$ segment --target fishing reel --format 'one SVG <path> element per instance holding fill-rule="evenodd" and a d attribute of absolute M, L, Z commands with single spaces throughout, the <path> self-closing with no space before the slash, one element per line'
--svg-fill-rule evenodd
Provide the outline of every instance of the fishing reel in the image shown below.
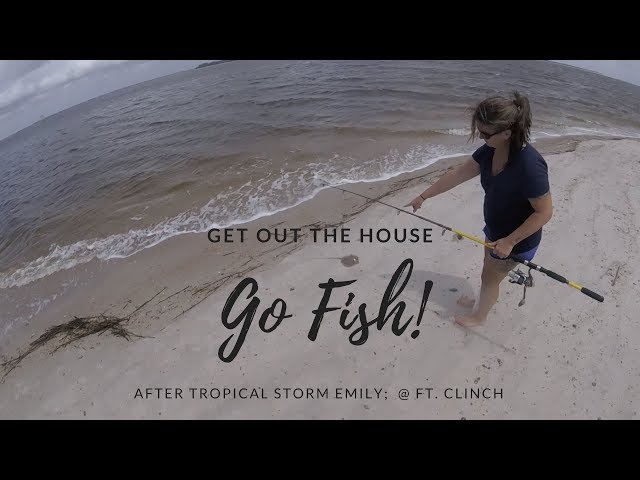
<path fill-rule="evenodd" d="M 531 269 L 530 267 L 528 273 L 526 274 L 518 269 L 514 271 L 509 271 L 508 275 L 510 278 L 508 282 L 523 286 L 523 296 L 521 300 L 517 306 L 521 306 L 525 304 L 526 294 L 526 289 L 534 286 L 534 280 L 531 273 Z"/>
<path fill-rule="evenodd" d="M 533 287 L 533 278 L 530 274 L 528 275 L 522 272 L 518 269 L 519 270 L 507 272 L 510 278 L 509 283 L 515 283 L 519 285 L 524 285 L 528 287 Z"/>

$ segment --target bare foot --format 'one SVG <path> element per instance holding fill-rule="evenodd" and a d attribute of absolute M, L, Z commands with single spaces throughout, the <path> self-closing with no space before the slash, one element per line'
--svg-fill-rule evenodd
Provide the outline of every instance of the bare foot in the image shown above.
<path fill-rule="evenodd" d="M 455 318 L 455 322 L 463 326 L 470 327 L 482 325 L 484 323 L 485 319 L 477 317 L 476 315 L 457 315 L 453 318 Z"/>
<path fill-rule="evenodd" d="M 471 308 L 475 305 L 475 300 L 471 298 L 464 295 L 458 299 L 456 303 L 461 306 L 465 308 Z"/>

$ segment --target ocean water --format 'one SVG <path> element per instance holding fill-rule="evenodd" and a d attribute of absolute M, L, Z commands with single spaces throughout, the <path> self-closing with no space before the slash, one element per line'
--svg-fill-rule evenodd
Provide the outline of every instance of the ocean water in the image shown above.
<path fill-rule="evenodd" d="M 572 67 L 546 61 L 237 61 L 171 75 L 114 92 L 58 113 L 0 142 L 0 289 L 10 289 L 88 261 L 127 257 L 176 235 L 234 225 L 290 208 L 308 199 L 328 184 L 379 180 L 422 168 L 444 157 L 470 153 L 482 143 L 469 143 L 469 107 L 486 96 L 516 89 L 529 97 L 533 109 L 533 140 L 550 136 L 585 135 L 640 137 L 640 87 Z"/>

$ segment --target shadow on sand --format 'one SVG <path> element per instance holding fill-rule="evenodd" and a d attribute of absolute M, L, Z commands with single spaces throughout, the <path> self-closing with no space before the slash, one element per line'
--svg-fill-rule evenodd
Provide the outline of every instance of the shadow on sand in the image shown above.
<path fill-rule="evenodd" d="M 433 284 L 427 304 L 428 309 L 435 312 L 442 321 L 446 321 L 468 333 L 479 337 L 509 353 L 516 354 L 513 350 L 479 332 L 477 327 L 469 328 L 457 324 L 454 319 L 454 315 L 469 313 L 473 310 L 457 305 L 458 299 L 463 295 L 475 300 L 476 294 L 469 281 L 464 278 L 432 271 L 418 270 L 413 270 L 411 277 L 405 288 L 404 292 L 416 292 L 418 297 L 422 298 L 425 282 L 431 280 Z M 380 276 L 387 282 L 391 280 L 392 274 L 385 274 Z M 438 308 L 433 308 L 435 304 Z"/>
<path fill-rule="evenodd" d="M 433 305 L 440 307 L 435 310 L 442 319 L 458 314 L 468 313 L 470 310 L 460 306 L 456 303 L 459 298 L 464 295 L 471 298 L 475 298 L 475 292 L 468 280 L 456 276 L 429 271 L 419 270 L 413 270 L 411 277 L 405 288 L 404 292 L 416 292 L 419 299 L 422 297 L 425 282 L 431 280 L 433 284 L 428 301 L 434 311 Z M 384 274 L 380 276 L 388 283 L 392 276 L 391 274 Z"/>

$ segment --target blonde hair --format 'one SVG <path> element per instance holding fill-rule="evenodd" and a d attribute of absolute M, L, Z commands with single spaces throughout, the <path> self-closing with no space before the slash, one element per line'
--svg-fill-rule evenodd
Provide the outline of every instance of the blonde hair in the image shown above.
<path fill-rule="evenodd" d="M 497 133 L 509 129 L 511 130 L 510 153 L 515 153 L 521 150 L 525 142 L 530 142 L 530 133 L 532 117 L 528 98 L 515 91 L 509 97 L 499 96 L 489 97 L 482 101 L 474 107 L 471 119 L 471 133 L 470 140 L 473 141 L 477 136 L 477 128 L 478 122 L 493 129 Z"/>

